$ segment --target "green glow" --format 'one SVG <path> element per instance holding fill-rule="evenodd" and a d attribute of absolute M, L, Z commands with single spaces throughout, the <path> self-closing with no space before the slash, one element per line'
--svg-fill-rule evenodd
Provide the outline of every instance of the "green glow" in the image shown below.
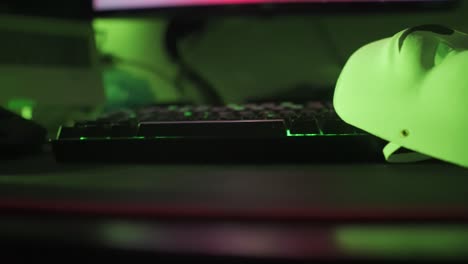
<path fill-rule="evenodd" d="M 295 134 L 291 133 L 291 132 L 289 129 L 285 132 L 287 132 L 287 136 L 290 137 L 312 137 L 319 136 L 322 134 Z"/>
<path fill-rule="evenodd" d="M 186 117 L 190 117 L 194 114 L 193 113 L 189 111 L 185 111 L 187 112 L 184 112 L 184 116 Z"/>
<path fill-rule="evenodd" d="M 411 258 L 424 257 L 428 258 L 435 257 L 450 257 L 454 258 L 462 256 L 468 256 L 468 227 L 426 226 L 386 227 L 366 227 L 348 227 L 338 228 L 335 234 L 335 238 L 339 247 L 345 254 L 368 256 L 383 256 L 393 258 Z"/>
<path fill-rule="evenodd" d="M 134 224 L 122 222 L 109 222 L 102 225 L 98 230 L 102 237 L 101 239 L 109 244 L 114 247 L 129 248 L 134 248 L 146 241 L 155 241 L 159 238 L 152 229 L 148 226 L 141 224 Z"/>
<path fill-rule="evenodd" d="M 82 141 L 91 141 L 110 140 L 137 140 L 156 139 L 172 139 L 183 138 L 185 137 L 177 136 L 163 136 L 149 137 L 139 136 L 137 137 L 101 137 L 80 137 L 79 140 Z M 69 139 L 72 140 L 74 139 Z"/>
<path fill-rule="evenodd" d="M 23 99 L 14 99 L 9 101 L 8 100 L 7 108 L 12 111 L 18 114 L 25 119 L 32 120 L 33 118 L 33 111 L 35 104 L 35 102 L 31 100 Z"/>
<path fill-rule="evenodd" d="M 110 137 L 80 137 L 79 140 L 84 141 L 90 141 L 107 140 L 124 140 L 128 139 L 143 140 L 147 138 L 145 137 L 139 136 L 141 137 L 114 137 L 116 138 Z"/>
<path fill-rule="evenodd" d="M 33 108 L 29 106 L 26 106 L 21 109 L 21 116 L 25 119 L 32 120 L 33 116 Z"/>
<path fill-rule="evenodd" d="M 241 111 L 245 110 L 245 107 L 241 105 L 235 104 L 228 104 L 228 107 L 236 111 Z"/>
<path fill-rule="evenodd" d="M 287 130 L 286 130 L 288 138 L 289 137 L 312 137 L 323 136 L 328 137 L 345 136 L 353 136 L 366 135 L 364 134 L 357 133 L 347 134 L 311 134 L 293 134 L 289 129 Z"/>
<path fill-rule="evenodd" d="M 84 141 L 89 141 L 94 140 L 92 141 L 105 140 L 126 140 L 131 139 L 135 140 L 156 139 L 176 139 L 185 138 L 182 136 L 161 136 L 149 137 L 139 136 L 137 137 L 120 137 L 116 138 L 110 137 L 105 137 L 101 138 L 97 137 L 93 138 L 94 137 L 80 137 L 79 140 Z M 286 130 L 288 138 L 289 137 L 314 137 L 323 136 L 327 137 L 346 136 L 356 136 L 361 134 L 294 134 L 289 131 L 291 130 Z"/>
<path fill-rule="evenodd" d="M 153 138 L 158 139 L 174 139 L 179 138 L 183 138 L 185 137 L 175 136 L 158 136 Z"/>

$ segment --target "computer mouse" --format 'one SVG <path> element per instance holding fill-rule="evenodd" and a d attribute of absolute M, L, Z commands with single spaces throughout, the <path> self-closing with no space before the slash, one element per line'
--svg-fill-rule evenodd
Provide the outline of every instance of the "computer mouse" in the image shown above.
<path fill-rule="evenodd" d="M 391 143 L 383 150 L 387 160 L 392 161 L 392 157 L 399 149 L 404 148 L 429 157 L 468 167 L 468 84 L 468 35 L 460 31 L 441 25 L 423 25 L 405 29 L 392 36 L 368 44 L 359 49 L 348 59 L 337 81 L 333 99 L 336 112 L 344 121 Z"/>
<path fill-rule="evenodd" d="M 30 120 L 25 119 L 15 113 L 12 112 L 0 107 L 0 159 L 14 159 L 40 152 L 46 140 L 47 132 L 42 126 Z"/>

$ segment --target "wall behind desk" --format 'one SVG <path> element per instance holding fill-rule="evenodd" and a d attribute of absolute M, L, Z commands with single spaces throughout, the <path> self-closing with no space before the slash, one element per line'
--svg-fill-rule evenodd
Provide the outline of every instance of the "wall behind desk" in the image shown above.
<path fill-rule="evenodd" d="M 252 98 L 273 96 L 277 93 L 286 92 L 298 84 L 309 84 L 311 94 L 318 89 L 332 89 L 343 65 L 352 52 L 369 42 L 390 36 L 403 29 L 414 25 L 439 23 L 468 32 L 468 1 L 461 1 L 460 7 L 454 10 L 446 11 L 412 13 L 381 13 L 326 15 L 316 15 L 296 17 L 250 18 L 237 18 L 233 17 L 210 22 L 205 33 L 189 38 L 180 45 L 182 54 L 190 65 L 213 84 L 226 101 L 237 102 Z M 163 34 L 168 22 L 160 18 L 149 18 L 145 19 L 99 19 L 94 22 L 98 37 L 98 44 L 101 50 L 150 65 L 155 70 L 171 77 L 176 76 L 177 68 L 168 58 L 163 47 Z M 183 97 L 172 84 L 158 75 L 136 67 L 122 64 L 117 67 L 120 71 L 124 71 L 137 79 L 147 80 L 155 99 L 160 102 L 174 101 Z M 190 91 L 190 85 L 186 94 L 191 99 L 196 98 Z"/>

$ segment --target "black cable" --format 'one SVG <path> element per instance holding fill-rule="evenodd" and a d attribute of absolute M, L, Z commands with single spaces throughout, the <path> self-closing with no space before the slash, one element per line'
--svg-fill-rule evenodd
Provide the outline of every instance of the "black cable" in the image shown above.
<path fill-rule="evenodd" d="M 174 18 L 169 21 L 166 31 L 164 40 L 165 48 L 169 57 L 179 68 L 179 73 L 176 79 L 176 84 L 181 88 L 183 79 L 187 79 L 195 84 L 198 90 L 203 97 L 206 103 L 220 105 L 218 104 L 223 104 L 223 100 L 216 90 L 209 81 L 204 78 L 194 69 L 187 63 L 186 63 L 179 50 L 178 44 L 182 40 L 190 35 L 203 32 L 205 25 L 205 20 L 189 20 L 177 18 Z"/>

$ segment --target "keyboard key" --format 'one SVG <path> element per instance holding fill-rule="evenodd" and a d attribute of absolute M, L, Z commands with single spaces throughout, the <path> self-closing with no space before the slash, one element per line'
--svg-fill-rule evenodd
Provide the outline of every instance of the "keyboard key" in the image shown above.
<path fill-rule="evenodd" d="M 296 104 L 291 102 L 284 102 L 282 104 L 281 102 L 281 106 L 285 109 L 298 110 L 300 110 L 304 108 L 304 106 L 300 104 Z"/>
<path fill-rule="evenodd" d="M 58 139 L 79 139 L 81 136 L 80 131 L 81 130 L 76 127 L 72 127 L 62 126 L 59 131 L 58 134 Z"/>
<path fill-rule="evenodd" d="M 259 116 L 260 118 L 265 119 L 281 119 L 282 117 L 280 116 L 275 112 L 271 110 L 267 111 L 262 111 Z"/>
<path fill-rule="evenodd" d="M 290 124 L 290 133 L 293 134 L 319 134 L 321 133 L 319 127 L 317 126 L 317 122 L 315 118 L 311 117 L 303 117 L 292 121 Z"/>
<path fill-rule="evenodd" d="M 174 114 L 175 113 L 169 112 L 165 113 L 156 113 L 146 114 L 141 116 L 140 115 L 138 119 L 139 121 L 148 122 L 169 121 L 173 120 L 176 118 Z"/>
<path fill-rule="evenodd" d="M 112 126 L 111 129 L 110 137 L 113 138 L 128 138 L 135 137 L 137 134 L 137 130 L 138 130 L 137 126 L 129 124 L 118 124 Z"/>
<path fill-rule="evenodd" d="M 292 110 L 283 110 L 279 112 L 279 115 L 284 119 L 290 120 L 293 119 L 297 118 L 298 116 L 297 112 Z"/>
<path fill-rule="evenodd" d="M 321 129 L 324 134 L 352 134 L 356 133 L 356 131 L 354 127 L 350 125 L 339 119 L 334 118 L 336 119 L 325 119 L 321 120 L 319 125 Z"/>
<path fill-rule="evenodd" d="M 245 107 L 246 110 L 255 111 L 260 111 L 265 110 L 265 109 L 263 105 L 255 104 L 246 104 Z"/>
<path fill-rule="evenodd" d="M 318 110 L 314 109 L 304 109 L 299 112 L 299 117 L 304 118 L 315 118 L 318 114 L 319 113 Z"/>
<path fill-rule="evenodd" d="M 207 105 L 197 105 L 199 106 L 195 106 L 193 109 L 194 112 L 204 112 L 209 111 L 211 107 Z"/>
<path fill-rule="evenodd" d="M 242 111 L 238 114 L 240 114 L 240 118 L 243 120 L 254 120 L 258 119 L 257 113 L 256 115 L 254 111 Z"/>
<path fill-rule="evenodd" d="M 234 112 L 221 112 L 217 115 L 219 115 L 219 120 L 239 120 L 239 118 L 240 118 L 238 114 Z"/>
<path fill-rule="evenodd" d="M 232 110 L 235 111 L 244 111 L 246 109 L 245 106 L 236 104 L 229 104 L 227 107 Z"/>
<path fill-rule="evenodd" d="M 124 110 L 120 111 L 107 114 L 97 119 L 96 121 L 101 122 L 120 122 L 128 120 L 135 117 L 135 113 L 133 111 L 127 110 Z"/>
<path fill-rule="evenodd" d="M 207 111 L 202 114 L 202 118 L 199 120 L 210 121 L 214 121 L 219 119 L 219 117 L 218 113 L 212 112 Z"/>

